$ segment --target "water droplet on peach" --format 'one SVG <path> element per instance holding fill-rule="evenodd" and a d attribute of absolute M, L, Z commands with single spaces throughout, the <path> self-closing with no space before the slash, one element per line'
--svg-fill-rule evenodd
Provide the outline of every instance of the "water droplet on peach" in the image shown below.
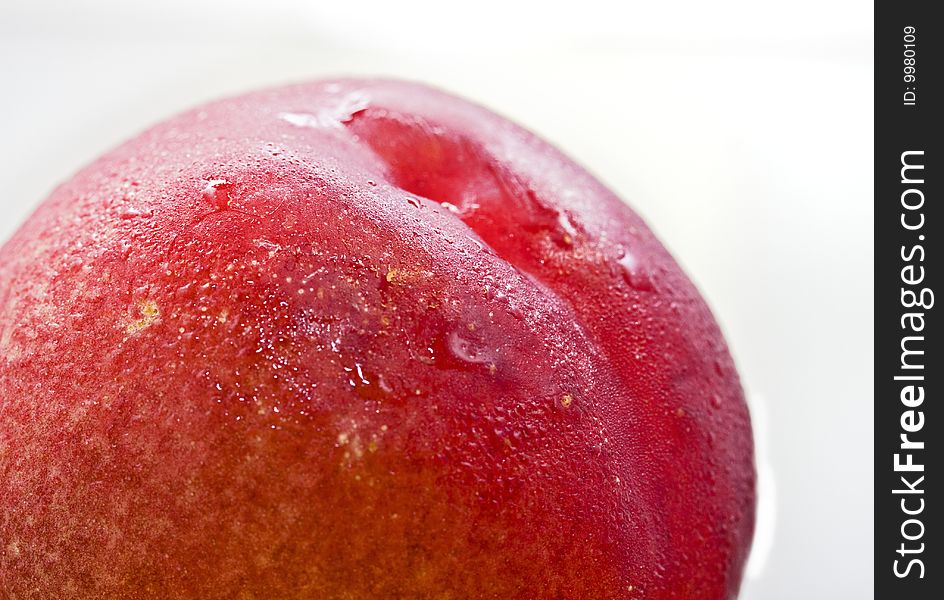
<path fill-rule="evenodd" d="M 488 362 L 490 359 L 487 349 L 482 346 L 478 341 L 462 335 L 461 331 L 454 331 L 449 334 L 447 341 L 447 346 L 449 350 L 454 356 L 460 360 L 468 363 L 477 364 Z"/>
<path fill-rule="evenodd" d="M 633 288 L 642 291 L 652 291 L 654 288 L 652 280 L 650 275 L 641 264 L 634 255 L 627 251 L 623 251 L 618 259 L 618 263 L 622 269 L 622 275 L 625 282 Z"/>

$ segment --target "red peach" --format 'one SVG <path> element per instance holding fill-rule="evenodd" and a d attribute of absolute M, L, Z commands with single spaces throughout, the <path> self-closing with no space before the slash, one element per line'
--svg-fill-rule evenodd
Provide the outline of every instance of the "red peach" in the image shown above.
<path fill-rule="evenodd" d="M 58 188 L 0 251 L 0 588 L 13 598 L 307 598 L 724 599 L 736 597 L 754 526 L 754 473 L 750 424 L 739 380 L 719 329 L 696 289 L 638 216 L 587 172 L 539 138 L 478 106 L 421 85 L 391 81 L 339 80 L 291 86 L 213 103 L 163 123 L 107 154 Z"/>

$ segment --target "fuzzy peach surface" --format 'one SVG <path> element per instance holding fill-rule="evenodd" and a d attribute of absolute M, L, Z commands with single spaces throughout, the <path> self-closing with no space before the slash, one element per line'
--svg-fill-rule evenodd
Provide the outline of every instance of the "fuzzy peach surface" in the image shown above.
<path fill-rule="evenodd" d="M 0 251 L 0 593 L 12 598 L 306 598 L 727 599 L 736 597 L 754 526 L 754 471 L 750 423 L 739 380 L 717 325 L 698 292 L 637 215 L 588 173 L 537 137 L 477 106 L 421 85 L 391 81 L 335 80 L 280 88 L 213 103 L 160 124 L 96 161 L 57 190 Z"/>

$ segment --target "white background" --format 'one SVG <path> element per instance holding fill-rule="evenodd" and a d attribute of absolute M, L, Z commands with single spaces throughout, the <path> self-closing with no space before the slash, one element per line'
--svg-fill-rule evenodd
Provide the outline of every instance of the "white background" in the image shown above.
<path fill-rule="evenodd" d="M 7 238 L 53 186 L 104 151 L 146 127 L 196 103 L 258 87 L 337 74 L 395 75 L 430 82 L 484 103 L 552 140 L 608 183 L 647 219 L 702 289 L 726 331 L 756 415 L 763 490 L 757 544 L 742 599 L 836 600 L 872 598 L 872 376 L 873 372 L 872 3 L 847 0 L 636 2 L 578 1 L 566 7 L 544 2 L 479 0 L 475 2 L 243 0 L 133 2 L 128 0 L 0 0 L 0 240 Z"/>

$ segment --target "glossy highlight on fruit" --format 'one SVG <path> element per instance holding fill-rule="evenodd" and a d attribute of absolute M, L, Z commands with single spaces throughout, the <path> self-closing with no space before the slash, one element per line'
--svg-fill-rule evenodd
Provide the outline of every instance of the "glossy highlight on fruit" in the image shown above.
<path fill-rule="evenodd" d="M 179 598 L 726 599 L 736 597 L 754 525 L 754 470 L 749 416 L 735 369 L 718 327 L 695 288 L 639 217 L 593 177 L 544 141 L 481 107 L 416 83 L 348 79 L 284 87 L 212 103 L 158 125 L 94 162 L 56 190 L 0 251 L 0 591 L 21 598 Z"/>

